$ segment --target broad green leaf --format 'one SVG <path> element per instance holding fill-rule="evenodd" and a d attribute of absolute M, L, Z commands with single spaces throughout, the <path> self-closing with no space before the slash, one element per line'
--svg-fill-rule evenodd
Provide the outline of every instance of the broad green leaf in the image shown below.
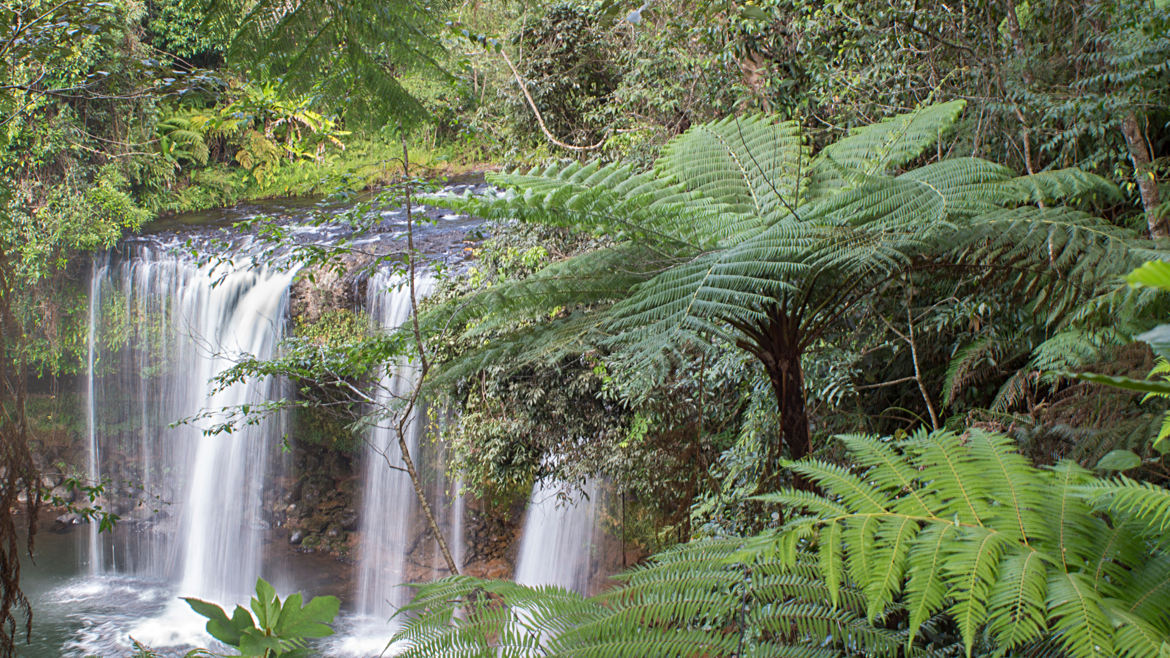
<path fill-rule="evenodd" d="M 194 611 L 208 619 L 205 630 L 218 640 L 230 646 L 238 646 L 243 631 L 253 626 L 252 617 L 243 610 L 243 616 L 239 615 L 242 608 L 238 607 L 232 619 L 228 618 L 225 612 L 218 605 L 198 599 L 184 596 L 184 599 Z"/>
<path fill-rule="evenodd" d="M 256 586 L 257 596 L 251 600 L 251 607 L 256 613 L 258 627 L 264 629 L 272 629 L 278 624 L 281 610 L 281 603 L 274 588 L 264 579 L 258 578 Z"/>
<path fill-rule="evenodd" d="M 278 638 L 266 635 L 258 629 L 250 629 L 243 634 L 238 646 L 242 656 L 267 656 L 269 652 L 277 656 L 283 655 L 283 649 Z"/>
<path fill-rule="evenodd" d="M 1120 376 L 1113 376 L 1094 373 L 1059 373 L 1063 376 L 1134 391 L 1163 395 L 1170 395 L 1170 381 L 1141 380 Z"/>
<path fill-rule="evenodd" d="M 1170 262 L 1162 261 L 1149 261 L 1136 269 L 1125 278 L 1131 286 L 1137 287 L 1142 286 L 1151 287 L 1170 292 Z"/>
<path fill-rule="evenodd" d="M 1096 466 L 1096 470 L 1123 471 L 1138 467 L 1142 462 L 1141 458 L 1136 454 L 1128 450 L 1119 449 L 1111 451 L 1102 457 L 1098 462 Z"/>
<path fill-rule="evenodd" d="M 272 629 L 276 635 L 284 637 L 290 637 L 295 635 L 289 630 L 294 627 L 301 621 L 302 615 L 302 608 L 301 604 L 303 599 L 302 594 L 298 592 L 293 594 L 286 598 L 281 608 L 278 621 L 272 625 Z"/>
<path fill-rule="evenodd" d="M 326 637 L 333 634 L 334 630 L 327 625 L 332 622 L 338 613 L 340 603 L 338 598 L 333 596 L 319 596 L 312 599 L 301 611 L 300 621 L 288 631 L 302 637 L 311 638 Z"/>

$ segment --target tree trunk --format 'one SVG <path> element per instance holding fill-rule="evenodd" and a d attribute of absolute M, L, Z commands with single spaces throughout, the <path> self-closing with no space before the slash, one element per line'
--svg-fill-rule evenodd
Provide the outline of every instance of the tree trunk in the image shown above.
<path fill-rule="evenodd" d="M 769 466 L 772 472 L 772 479 L 777 480 L 780 472 L 779 461 L 782 456 L 784 446 L 787 446 L 788 457 L 792 459 L 800 459 L 811 453 L 811 443 L 806 409 L 803 376 L 799 354 L 795 354 L 788 358 L 779 360 L 775 366 L 767 368 L 776 400 L 780 419 L 780 439 L 773 454 L 769 455 Z M 798 477 L 794 482 L 798 488 L 808 489 L 807 483 Z"/>
<path fill-rule="evenodd" d="M 407 143 L 404 136 L 401 142 L 404 185 L 404 206 L 407 222 L 407 258 L 412 326 L 420 369 L 418 382 L 411 393 L 407 407 L 398 424 L 397 433 L 402 458 L 407 469 L 420 507 L 451 575 L 459 575 L 459 567 L 454 560 L 448 544 L 426 498 L 421 479 L 414 465 L 405 436 L 406 422 L 418 404 L 420 392 L 429 370 L 429 363 L 418 319 L 418 300 L 416 286 L 416 265 L 417 253 L 415 249 L 412 198 L 412 183 L 410 179 L 410 161 Z"/>
<path fill-rule="evenodd" d="M 1170 227 L 1166 217 L 1159 219 L 1155 212 L 1160 202 L 1157 182 L 1152 164 L 1152 155 L 1149 149 L 1145 134 L 1134 110 L 1130 110 L 1122 121 L 1121 128 L 1134 166 L 1135 178 L 1142 200 L 1147 219 L 1149 236 L 1154 239 L 1170 236 Z"/>
<path fill-rule="evenodd" d="M 812 451 L 805 400 L 804 384 L 799 337 L 792 329 L 790 319 L 781 315 L 774 319 L 769 332 L 770 344 L 762 359 L 769 376 L 776 400 L 780 423 L 780 437 L 768 456 L 769 475 L 767 480 L 772 491 L 780 488 L 782 470 L 779 463 L 787 446 L 787 456 L 792 459 L 802 459 Z M 805 490 L 813 490 L 813 486 L 802 478 L 794 477 L 792 485 Z"/>

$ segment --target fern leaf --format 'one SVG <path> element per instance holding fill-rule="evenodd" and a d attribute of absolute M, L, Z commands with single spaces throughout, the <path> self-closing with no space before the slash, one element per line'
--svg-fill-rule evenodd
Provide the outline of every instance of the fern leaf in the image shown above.
<path fill-rule="evenodd" d="M 849 136 L 825 148 L 818 156 L 814 166 L 826 173 L 827 168 L 823 161 L 828 160 L 847 168 L 871 175 L 881 173 L 902 166 L 921 155 L 954 125 L 965 106 L 965 101 L 958 100 L 923 107 L 911 112 L 873 124 L 852 130 Z"/>
<path fill-rule="evenodd" d="M 988 618 L 990 594 L 997 579 L 999 562 L 1009 540 L 1001 534 L 983 528 L 963 530 L 960 534 L 961 540 L 949 547 L 947 559 L 944 563 L 944 571 L 954 603 L 947 609 L 955 620 L 964 643 L 967 655 L 970 656 L 979 630 Z"/>
<path fill-rule="evenodd" d="M 1049 610 L 1049 618 L 1057 634 L 1057 640 L 1067 653 L 1075 658 L 1083 658 L 1114 655 L 1112 640 L 1113 631 L 1112 626 L 1100 605 L 1100 600 L 1087 578 L 1082 574 L 1053 570 L 1049 572 L 1046 604 Z"/>
<path fill-rule="evenodd" d="M 1009 651 L 1040 638 L 1047 630 L 1046 608 L 1043 604 L 1047 596 L 1047 567 L 1041 553 L 1031 550 L 1013 552 L 1002 560 L 997 579 L 989 594 L 988 609 L 995 611 L 988 624 L 988 630 L 1001 646 Z"/>
<path fill-rule="evenodd" d="M 912 644 L 923 624 L 943 608 L 947 592 L 947 588 L 943 578 L 943 563 L 945 559 L 944 549 L 959 531 L 955 526 L 947 524 L 932 524 L 917 536 L 915 550 L 916 559 L 910 561 L 909 577 L 906 587 L 906 600 L 909 613 L 909 628 L 908 643 Z"/>

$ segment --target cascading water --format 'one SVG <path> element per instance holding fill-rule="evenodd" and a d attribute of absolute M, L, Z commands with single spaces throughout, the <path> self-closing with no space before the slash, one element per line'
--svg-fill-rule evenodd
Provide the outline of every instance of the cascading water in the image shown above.
<path fill-rule="evenodd" d="M 275 381 L 236 383 L 216 391 L 209 382 L 244 354 L 269 358 L 281 336 L 293 272 L 223 264 L 214 268 L 170 250 L 130 242 L 126 256 L 94 271 L 90 305 L 105 311 L 102 323 L 94 309 L 91 329 L 113 353 L 107 358 L 90 358 L 88 409 L 99 409 L 92 421 L 91 463 L 95 464 L 94 480 L 107 477 L 111 509 L 133 526 L 99 537 L 88 560 L 98 574 L 130 576 L 176 585 L 174 594 L 233 604 L 247 599 L 260 571 L 262 534 L 261 496 L 277 435 L 269 421 L 239 426 L 229 433 L 205 435 L 203 430 L 227 420 L 216 410 L 238 408 L 276 398 Z M 130 632 L 136 638 L 163 647 L 186 641 L 176 620 L 193 618 L 180 601 L 160 619 L 147 620 Z M 209 411 L 203 418 L 175 426 L 170 423 Z"/>
<path fill-rule="evenodd" d="M 441 446 L 420 439 L 426 434 L 426 407 L 420 402 L 408 413 L 401 406 L 418 384 L 418 359 L 404 358 L 386 369 L 375 395 L 375 405 L 395 410 L 392 416 L 369 430 L 366 441 L 361 510 L 362 545 L 359 550 L 356 599 L 357 614 L 365 620 L 337 650 L 345 654 L 379 653 L 393 629 L 386 624 L 397 608 L 408 600 L 411 593 L 401 584 L 447 574 L 434 540 L 429 533 L 409 475 L 405 470 L 397 437 L 400 423 L 411 457 L 426 486 L 428 501 L 457 560 L 461 552 L 462 506 L 458 499 L 450 500 Z M 369 278 L 366 304 L 376 329 L 387 330 L 397 328 L 409 319 L 412 308 L 409 287 L 401 277 L 381 271 Z M 433 289 L 433 279 L 424 275 L 416 278 L 416 297 L 421 298 Z"/>
<path fill-rule="evenodd" d="M 100 286 L 108 268 L 105 257 L 101 259 L 101 265 L 96 257 L 93 263 L 89 291 L 87 343 L 86 427 L 87 435 L 87 478 L 92 487 L 100 482 L 100 454 L 98 440 L 96 415 L 95 370 L 97 351 L 97 342 L 96 335 L 98 311 L 101 305 Z M 98 523 L 90 523 L 87 532 L 88 546 L 88 570 L 91 576 L 104 572 L 104 562 Z"/>
<path fill-rule="evenodd" d="M 292 272 L 266 268 L 261 239 L 224 229 L 222 219 L 253 215 L 255 207 L 217 211 L 146 237 L 129 239 L 109 254 L 97 256 L 90 271 L 86 371 L 81 383 L 85 457 L 75 462 L 86 479 L 105 486 L 98 503 L 121 518 L 112 532 L 98 533 L 94 523 L 76 537 L 63 535 L 57 557 L 42 563 L 69 573 L 68 580 L 45 585 L 36 596 L 39 629 L 45 629 L 37 655 L 126 655 L 132 638 L 168 656 L 211 641 L 200 618 L 176 597 L 193 595 L 229 607 L 247 600 L 259 574 L 286 592 L 313 581 L 307 593 L 339 593 L 344 601 L 338 639 L 325 654 L 380 655 L 395 627 L 387 622 L 412 593 L 400 585 L 447 575 L 446 565 L 422 515 L 409 476 L 403 471 L 394 421 L 369 432 L 358 494 L 361 500 L 352 591 L 344 588 L 351 571 L 322 555 L 302 555 L 308 545 L 294 542 L 300 553 L 266 529 L 269 513 L 273 522 L 315 519 L 302 513 L 312 505 L 299 498 L 307 461 L 278 452 L 285 418 L 238 426 L 231 433 L 205 436 L 203 430 L 226 420 L 216 409 L 256 405 L 283 397 L 282 381 L 236 383 L 217 391 L 208 383 L 244 353 L 263 359 L 272 356 L 285 326 Z M 426 438 L 427 408 L 422 404 L 408 420 L 404 434 L 429 501 L 457 565 L 463 566 L 463 504 L 458 483 L 446 479 L 443 446 Z M 402 278 L 386 272 L 370 277 L 366 301 L 373 323 L 385 331 L 410 318 L 409 290 Z M 434 225 L 422 229 L 450 263 L 458 261 L 466 230 L 479 220 L 427 210 Z M 274 205 L 297 242 L 326 245 L 348 234 L 345 224 L 298 223 L 308 213 L 295 206 Z M 416 385 L 416 366 L 406 360 L 389 368 L 382 379 L 377 406 L 395 406 L 394 397 L 409 393 Z M 386 211 L 377 235 L 361 239 L 363 250 L 399 249 L 406 228 L 403 211 Z M 327 475 L 345 492 L 350 484 L 344 467 Z M 193 252 L 234 259 L 207 266 Z M 427 295 L 434 281 L 421 275 L 417 283 L 419 297 Z M 483 567 L 481 552 L 468 550 L 475 570 Z M 224 253 L 220 237 L 235 245 Z"/>
<path fill-rule="evenodd" d="M 568 504 L 558 500 L 555 490 L 540 483 L 534 485 L 524 523 L 514 577 L 515 582 L 529 586 L 556 585 L 585 594 L 589 592 L 597 562 L 595 543 L 597 533 L 600 487 L 591 482 L 585 488 L 582 495 Z"/>

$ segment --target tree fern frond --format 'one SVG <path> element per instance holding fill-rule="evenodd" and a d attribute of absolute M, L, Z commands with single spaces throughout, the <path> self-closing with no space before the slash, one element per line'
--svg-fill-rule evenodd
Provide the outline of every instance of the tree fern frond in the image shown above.
<path fill-rule="evenodd" d="M 883 173 L 902 166 L 921 155 L 928 148 L 936 143 L 940 137 L 952 128 L 965 106 L 965 101 L 958 100 L 928 106 L 873 124 L 853 129 L 849 136 L 825 148 L 817 157 L 814 166 L 817 175 L 826 176 L 829 171 L 823 161 L 828 160 L 850 169 L 871 175 Z"/>
<path fill-rule="evenodd" d="M 912 463 L 920 471 L 919 480 L 929 482 L 931 487 L 940 494 L 935 498 L 943 504 L 935 509 L 940 517 L 957 519 L 961 522 L 973 526 L 983 526 L 981 515 L 987 512 L 980 504 L 987 483 L 981 479 L 967 477 L 976 461 L 973 456 L 957 435 L 947 430 L 924 435 L 907 445 L 913 450 Z"/>
<path fill-rule="evenodd" d="M 971 455 L 993 473 L 994 477 L 987 478 L 987 485 L 983 494 L 1004 503 L 1001 517 L 1003 522 L 995 524 L 999 531 L 1012 540 L 1026 545 L 1037 530 L 1030 525 L 1036 522 L 1035 511 L 1039 509 L 1048 493 L 1040 484 L 1034 476 L 1035 471 L 1027 458 L 1019 454 L 1016 442 L 1005 436 L 973 428 L 967 435 Z"/>
<path fill-rule="evenodd" d="M 866 477 L 884 490 L 902 491 L 906 494 L 899 499 L 907 501 L 906 506 L 899 506 L 899 511 L 912 515 L 929 516 L 935 515 L 921 495 L 917 492 L 915 481 L 917 477 L 915 470 L 900 457 L 889 444 L 876 437 L 858 434 L 850 434 L 837 437 L 859 464 L 867 468 Z"/>
<path fill-rule="evenodd" d="M 798 124 L 793 121 L 779 121 L 765 114 L 746 117 L 731 116 L 717 122 L 695 126 L 668 144 L 655 166 L 660 177 L 677 181 L 699 196 L 724 204 L 730 211 L 744 216 L 761 228 L 790 213 L 801 201 L 801 184 L 808 167 L 807 156 Z"/>
<path fill-rule="evenodd" d="M 1166 658 L 1170 656 L 1170 645 L 1165 632 L 1154 628 L 1146 619 L 1121 611 L 1111 611 L 1116 618 L 1116 630 L 1113 638 L 1114 648 L 1119 655 L 1133 658 L 1148 657 Z"/>
<path fill-rule="evenodd" d="M 1074 168 L 1047 171 L 1025 176 L 1021 176 L 1005 182 L 1003 187 L 1007 189 L 1012 200 L 1022 203 L 1050 204 L 1054 202 L 1076 199 L 1088 195 L 1094 195 L 1103 200 L 1115 200 L 1120 198 L 1120 192 L 1115 184 L 1097 175 Z"/>
<path fill-rule="evenodd" d="M 943 565 L 950 595 L 953 601 L 948 611 L 955 620 L 967 651 L 970 656 L 978 631 L 989 618 L 989 605 L 992 589 L 997 579 L 999 563 L 1011 540 L 1000 533 L 984 528 L 969 528 L 960 533 L 962 540 L 948 546 L 947 557 Z"/>
<path fill-rule="evenodd" d="M 1014 336 L 1005 337 L 986 335 L 957 350 L 949 362 L 945 373 L 942 394 L 943 407 L 949 407 L 963 391 L 970 386 L 984 381 L 988 377 L 994 375 L 996 366 L 1001 367 L 1012 358 L 1008 355 L 1020 349 L 1018 337 Z"/>
<path fill-rule="evenodd" d="M 834 492 L 846 506 L 862 513 L 876 513 L 889 512 L 892 499 L 882 490 L 853 473 L 846 467 L 827 461 L 813 459 L 796 462 L 785 462 L 786 466 L 823 488 Z"/>

